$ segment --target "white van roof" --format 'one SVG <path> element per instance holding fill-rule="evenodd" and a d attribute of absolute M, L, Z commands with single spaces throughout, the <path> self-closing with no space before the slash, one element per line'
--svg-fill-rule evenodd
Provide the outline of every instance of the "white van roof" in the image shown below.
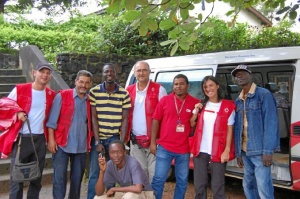
<path fill-rule="evenodd" d="M 273 48 L 257 49 L 245 50 L 233 51 L 229 51 L 214 53 L 199 54 L 191 55 L 160 58 L 144 60 L 150 65 L 151 70 L 158 68 L 165 68 L 163 69 L 171 68 L 175 68 L 179 66 L 210 65 L 227 64 L 231 64 L 248 63 L 255 62 L 282 61 L 298 59 L 300 58 L 300 46 L 294 47 L 283 47 Z"/>

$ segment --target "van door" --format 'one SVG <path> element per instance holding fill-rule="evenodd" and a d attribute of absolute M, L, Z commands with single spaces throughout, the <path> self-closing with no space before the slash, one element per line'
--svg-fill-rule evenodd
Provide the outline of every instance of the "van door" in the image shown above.
<path fill-rule="evenodd" d="M 291 169 L 293 184 L 293 189 L 296 190 L 300 190 L 300 137 L 300 117 L 299 110 L 300 91 L 299 93 L 300 87 L 300 60 L 297 60 L 296 65 L 295 63 L 296 69 L 296 73 L 294 77 L 295 78 L 294 82 L 292 102 L 291 113 L 292 111 L 291 120 L 290 134 L 291 140 L 290 138 L 291 158 Z"/>

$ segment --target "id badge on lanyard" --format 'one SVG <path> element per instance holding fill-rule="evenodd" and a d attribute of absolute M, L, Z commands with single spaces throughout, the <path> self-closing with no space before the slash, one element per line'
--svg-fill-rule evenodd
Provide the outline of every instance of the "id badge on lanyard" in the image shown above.
<path fill-rule="evenodd" d="M 176 101 L 175 97 L 174 95 L 174 99 L 176 110 L 178 117 L 177 123 L 176 126 L 176 132 L 179 133 L 184 133 L 185 131 L 185 125 L 183 124 L 181 124 L 180 115 L 181 112 L 184 104 L 185 103 L 185 99 L 181 106 L 180 110 L 178 110 L 177 102 Z"/>
<path fill-rule="evenodd" d="M 184 127 L 185 128 L 183 124 L 177 124 L 176 128 L 176 132 L 181 133 L 185 132 L 184 131 Z"/>

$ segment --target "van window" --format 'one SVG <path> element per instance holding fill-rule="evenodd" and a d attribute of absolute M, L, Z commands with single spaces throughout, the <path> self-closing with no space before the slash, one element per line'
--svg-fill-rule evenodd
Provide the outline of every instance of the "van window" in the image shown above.
<path fill-rule="evenodd" d="M 191 95 L 199 99 L 203 98 L 203 96 L 201 86 L 202 80 L 205 76 L 210 75 L 214 74 L 213 73 L 212 69 L 205 69 L 201 70 L 195 70 L 175 71 L 169 71 L 159 72 L 157 75 L 156 82 L 157 82 L 164 86 L 168 94 L 172 92 L 173 90 L 173 81 L 174 77 L 178 74 L 183 74 L 187 76 L 189 81 L 190 86 L 188 91 L 190 95 Z"/>
<path fill-rule="evenodd" d="M 277 86 L 278 90 L 276 91 L 279 92 L 284 95 L 289 102 L 291 102 L 293 85 L 292 84 L 293 72 L 284 72 L 280 71 L 282 72 L 269 72 L 268 75 L 268 81 L 270 82 L 274 82 Z"/>
<path fill-rule="evenodd" d="M 231 74 L 232 73 L 218 73 L 217 71 L 216 77 L 217 77 L 220 84 L 221 90 L 224 98 L 227 99 L 234 99 L 231 97 L 232 93 L 227 93 L 230 91 L 228 90 L 230 85 L 237 85 L 238 87 L 238 93 L 235 93 L 234 98 L 235 99 L 238 95 L 242 89 L 241 88 L 237 83 L 234 78 Z M 265 86 L 264 85 L 263 82 L 263 78 L 261 73 L 255 72 L 253 74 L 252 72 L 253 78 L 253 82 L 257 85 L 261 87 Z"/>
<path fill-rule="evenodd" d="M 226 78 L 226 74 L 216 74 L 216 78 L 218 79 L 220 85 L 220 89 L 222 93 L 223 97 L 227 98 L 228 95 L 227 86 L 233 84 L 232 81 L 228 81 Z M 230 83 L 227 83 L 228 82 Z"/>

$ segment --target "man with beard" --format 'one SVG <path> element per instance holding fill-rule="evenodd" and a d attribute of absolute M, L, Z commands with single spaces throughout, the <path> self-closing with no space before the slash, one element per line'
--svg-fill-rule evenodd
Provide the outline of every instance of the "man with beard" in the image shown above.
<path fill-rule="evenodd" d="M 190 120 L 192 116 L 192 111 L 199 100 L 188 94 L 189 82 L 187 77 L 182 74 L 177 74 L 173 80 L 173 93 L 170 94 L 162 98 L 159 102 L 152 117 L 153 117 L 151 133 L 151 144 L 150 149 L 151 153 L 156 154 L 155 172 L 152 183 L 152 187 L 155 192 L 156 199 L 161 199 L 162 197 L 164 186 L 167 176 L 170 167 L 173 159 L 175 164 L 176 186 L 174 194 L 174 199 L 184 199 L 185 194 L 188 182 L 189 164 L 190 155 L 189 150 L 189 143 L 188 139 L 191 131 Z"/>
<path fill-rule="evenodd" d="M 272 162 L 272 156 L 275 151 L 279 149 L 280 145 L 280 139 L 278 118 L 277 113 L 276 102 L 269 90 L 257 86 L 253 81 L 252 73 L 250 69 L 247 65 L 238 65 L 231 73 L 242 90 L 239 96 L 235 101 L 236 107 L 236 112 L 234 129 L 235 147 L 235 152 L 239 167 L 244 167 L 243 186 L 245 194 L 247 198 L 266 198 L 270 199 L 274 198 L 274 190 L 272 180 L 271 168 Z"/>
<path fill-rule="evenodd" d="M 103 83 L 94 87 L 90 91 L 90 95 L 92 115 L 92 122 L 93 126 L 94 138 L 91 143 L 92 147 L 90 154 L 90 169 L 88 189 L 88 199 L 92 199 L 95 195 L 95 185 L 97 181 L 99 175 L 98 154 L 100 153 L 104 154 L 107 161 L 109 160 L 109 156 L 108 151 L 110 143 L 114 140 L 120 140 L 124 143 L 127 131 L 128 119 L 128 113 L 131 106 L 129 94 L 125 89 L 120 86 L 115 82 L 116 76 L 116 72 L 114 64 L 110 63 L 104 65 L 102 72 L 103 79 Z"/>
<path fill-rule="evenodd" d="M 85 168 L 86 158 L 86 154 L 90 149 L 90 142 L 93 134 L 91 130 L 91 108 L 89 98 L 87 91 L 91 86 L 93 75 L 89 72 L 85 70 L 81 70 L 77 74 L 75 81 L 75 88 L 60 91 L 55 98 L 51 110 L 49 119 L 46 125 L 48 128 L 49 138 L 48 145 L 48 149 L 53 155 L 53 166 L 54 170 L 53 183 L 53 198 L 58 199 L 65 198 L 67 181 L 67 171 L 69 160 L 70 162 L 70 169 L 71 171 L 69 197 L 67 198 L 79 199 L 80 197 L 81 184 Z"/>

